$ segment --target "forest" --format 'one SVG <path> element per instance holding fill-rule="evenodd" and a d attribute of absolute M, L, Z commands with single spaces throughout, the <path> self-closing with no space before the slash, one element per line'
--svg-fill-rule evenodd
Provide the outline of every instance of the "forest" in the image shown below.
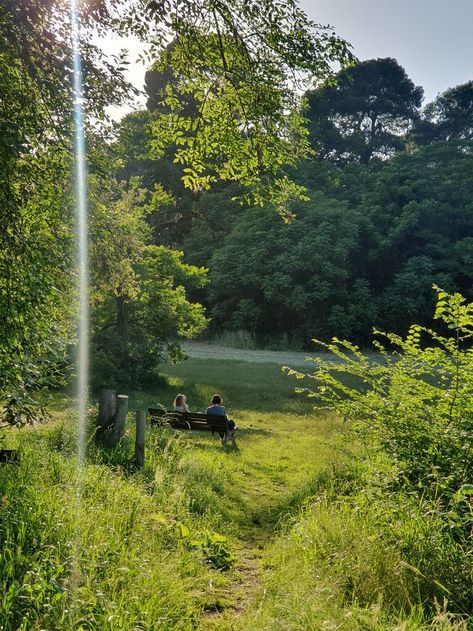
<path fill-rule="evenodd" d="M 256 209 L 239 206 L 231 200 L 240 193 L 233 184 L 201 195 L 189 195 L 180 184 L 180 169 L 172 164 L 149 159 L 149 129 L 156 114 L 156 94 L 166 79 L 154 70 L 146 74 L 149 111 L 129 115 L 122 123 L 120 153 L 124 166 L 118 177 L 140 176 L 147 191 L 157 184 L 172 192 L 173 200 L 149 216 L 156 242 L 185 252 L 185 261 L 208 268 L 208 286 L 196 296 L 205 305 L 213 334 L 226 330 L 247 330 L 259 344 L 287 344 L 307 348 L 313 336 L 327 340 L 336 334 L 366 345 L 373 327 L 404 333 L 411 321 L 427 322 L 435 302 L 433 283 L 471 298 L 471 239 L 473 234 L 470 185 L 473 100 L 473 83 L 457 86 L 438 96 L 434 102 L 422 105 L 423 89 L 414 85 L 395 59 L 366 60 L 337 74 L 334 84 L 306 93 L 307 108 L 304 113 L 312 154 L 294 167 L 291 175 L 304 189 L 308 200 L 291 206 L 284 226 L 267 203 Z"/>
<path fill-rule="evenodd" d="M 373 327 L 404 333 L 412 321 L 427 323 L 436 301 L 432 284 L 471 297 L 471 250 L 473 233 L 470 184 L 472 137 L 473 83 L 457 86 L 438 96 L 434 102 L 422 105 L 423 89 L 413 83 L 395 60 L 387 58 L 361 62 L 336 74 L 335 83 L 306 93 L 305 126 L 312 153 L 293 167 L 290 175 L 304 190 L 304 200 L 286 207 L 281 218 L 267 202 L 252 208 L 238 202 L 242 192 L 236 184 L 218 184 L 212 191 L 191 192 L 182 184 L 183 169 L 173 161 L 174 151 L 159 159 L 153 159 L 152 138 L 153 121 L 160 115 L 159 94 L 171 79 L 153 68 L 145 74 L 149 109 L 127 115 L 120 124 L 115 150 L 119 165 L 115 176 L 127 188 L 137 177 L 148 200 L 156 189 L 170 196 L 156 209 L 146 210 L 151 242 L 183 253 L 185 263 L 208 269 L 204 286 L 190 290 L 189 296 L 203 305 L 209 322 L 207 333 L 212 338 L 233 340 L 251 347 L 311 349 L 311 338 L 346 337 L 363 345 L 369 344 Z"/>
<path fill-rule="evenodd" d="M 269 158 L 262 158 L 260 182 L 236 160 L 222 171 L 217 146 L 234 142 L 216 134 L 212 111 L 205 124 L 213 129 L 216 150 L 194 135 L 194 145 L 183 145 L 184 128 L 201 125 L 196 102 L 183 78 L 186 69 L 170 58 L 180 51 L 177 41 L 163 49 L 146 74 L 147 109 L 129 114 L 118 123 L 107 124 L 104 107 L 122 98 L 127 89 L 123 76 L 105 63 L 95 49 L 97 67 L 91 73 L 88 106 L 98 122 L 88 130 L 88 145 L 91 281 L 92 379 L 99 386 L 105 374 L 111 383 L 140 385 L 153 380 L 163 359 L 182 357 L 178 340 L 197 336 L 268 349 L 312 349 L 312 338 L 328 341 L 335 335 L 368 346 L 373 328 L 404 333 L 412 322 L 427 323 L 435 304 L 434 284 L 470 299 L 473 238 L 470 185 L 473 99 L 473 82 L 453 87 L 425 106 L 422 87 L 414 85 L 402 67 L 391 57 L 351 63 L 304 94 L 298 151 L 278 167 L 277 183 L 284 182 L 284 193 L 263 189 L 271 179 Z M 15 94 L 3 119 L 4 217 L 17 215 L 18 225 L 3 233 L 1 310 L 5 317 L 1 364 L 6 383 L 24 383 L 40 373 L 46 382 L 71 362 L 74 335 L 70 296 L 74 286 L 68 270 L 74 258 L 72 210 L 69 206 L 71 162 L 65 146 L 57 142 L 70 114 L 49 124 L 47 107 L 57 106 L 68 89 L 63 77 L 47 77 L 50 103 L 39 109 L 28 82 L 36 82 L 8 60 L 14 49 L 3 53 L 5 91 Z M 29 38 L 55 35 L 34 23 Z M 30 183 L 28 192 L 10 174 L 20 175 L 20 165 Z M 169 123 L 176 115 L 172 101 L 181 98 L 181 123 Z M 35 155 L 19 161 L 18 151 L 30 143 Z M 48 370 L 37 371 L 35 357 L 50 364 Z M 189 158 L 207 166 L 188 167 Z M 208 37 L 202 45 L 214 46 Z"/>
<path fill-rule="evenodd" d="M 473 337 L 473 81 L 447 89 L 430 103 L 394 57 L 359 60 L 351 46 L 330 27 L 312 22 L 294 0 L 17 0 L 0 3 L 0 596 L 0 631 L 66 630 L 375 631 L 468 631 L 473 621 L 472 527 Z M 134 37 L 142 44 L 147 106 L 114 120 L 109 107 L 134 103 L 138 92 L 127 79 L 128 53 L 107 54 L 102 41 Z M 220 392 L 237 426 L 230 442 L 208 423 L 206 408 Z M 190 413 L 175 408 L 181 393 L 210 433 L 189 424 Z M 123 406 L 101 424 L 103 392 Z M 192 355 L 189 339 L 204 343 L 209 356 Z M 224 355 L 229 347 L 260 354 Z M 153 409 L 165 420 L 151 425 Z"/>

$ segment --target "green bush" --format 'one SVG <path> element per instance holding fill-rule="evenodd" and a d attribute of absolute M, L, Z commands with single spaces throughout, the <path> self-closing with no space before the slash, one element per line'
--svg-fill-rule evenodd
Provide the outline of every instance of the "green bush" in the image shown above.
<path fill-rule="evenodd" d="M 316 369 L 310 377 L 316 382 L 315 388 L 298 388 L 326 406 L 339 412 L 357 434 L 372 457 L 379 450 L 387 457 L 392 466 L 391 481 L 407 488 L 414 488 L 422 495 L 427 493 L 431 498 L 441 498 L 443 506 L 462 510 L 456 499 L 458 490 L 471 480 L 473 465 L 473 450 L 471 446 L 473 427 L 473 350 L 470 346 L 473 335 L 473 304 L 467 304 L 460 294 L 449 295 L 437 288 L 438 298 L 435 317 L 442 325 L 443 333 L 418 325 L 411 326 L 405 338 L 389 333 L 374 332 L 384 337 L 384 344 L 376 340 L 375 345 L 380 354 L 380 359 L 375 361 L 361 353 L 356 345 L 334 338 L 330 344 L 318 343 L 335 355 L 335 360 L 315 359 Z M 300 378 L 308 376 L 295 371 L 288 371 Z"/>

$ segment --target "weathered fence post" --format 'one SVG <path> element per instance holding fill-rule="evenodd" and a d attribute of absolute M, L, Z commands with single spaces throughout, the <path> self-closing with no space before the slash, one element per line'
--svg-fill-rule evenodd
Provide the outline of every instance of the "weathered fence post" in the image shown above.
<path fill-rule="evenodd" d="M 115 447 L 124 433 L 126 417 L 128 410 L 128 395 L 118 395 L 112 390 L 104 389 L 99 392 L 99 407 L 98 416 L 96 422 L 97 425 L 96 438 L 108 447 Z"/>
<path fill-rule="evenodd" d="M 136 429 L 135 452 L 135 463 L 138 468 L 142 468 L 144 466 L 145 456 L 145 443 L 146 421 L 146 411 L 136 411 L 135 415 L 136 421 Z"/>
<path fill-rule="evenodd" d="M 102 428 L 104 429 L 111 424 L 116 411 L 117 403 L 116 392 L 109 389 L 101 389 L 99 393 L 99 405 L 97 421 L 96 421 L 98 428 Z"/>
<path fill-rule="evenodd" d="M 107 444 L 112 447 L 117 445 L 122 436 L 124 435 L 126 418 L 128 410 L 128 395 L 117 395 L 116 400 L 117 401 L 116 410 L 114 417 L 114 423 L 107 441 Z"/>

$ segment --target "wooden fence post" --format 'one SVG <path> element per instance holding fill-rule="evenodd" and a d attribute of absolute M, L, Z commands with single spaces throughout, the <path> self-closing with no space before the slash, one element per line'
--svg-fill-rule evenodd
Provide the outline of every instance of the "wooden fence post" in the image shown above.
<path fill-rule="evenodd" d="M 128 403 L 129 397 L 126 395 L 117 395 L 117 406 L 114 418 L 114 425 L 112 431 L 113 438 L 112 439 L 112 446 L 116 445 L 124 434 L 126 418 L 128 410 Z"/>
<path fill-rule="evenodd" d="M 117 403 L 116 392 L 109 389 L 101 389 L 99 393 L 99 403 L 98 416 L 96 421 L 97 427 L 103 430 L 111 424 L 116 411 Z"/>
<path fill-rule="evenodd" d="M 142 468 L 144 466 L 145 456 L 145 443 L 146 421 L 146 411 L 136 411 L 135 415 L 136 421 L 136 429 L 135 452 L 135 463 L 138 468 Z"/>
<path fill-rule="evenodd" d="M 112 390 L 105 390 L 101 392 L 99 403 L 99 412 L 97 420 L 97 429 L 96 436 L 97 440 L 107 447 L 115 447 L 123 436 L 125 431 L 125 425 L 128 408 L 128 395 L 116 395 Z M 109 415 L 114 410 L 113 416 Z"/>

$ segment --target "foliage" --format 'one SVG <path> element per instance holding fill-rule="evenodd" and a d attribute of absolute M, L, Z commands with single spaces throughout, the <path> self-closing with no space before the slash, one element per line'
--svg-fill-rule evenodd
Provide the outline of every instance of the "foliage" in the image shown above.
<path fill-rule="evenodd" d="M 166 191 L 169 195 L 168 200 L 162 200 L 149 209 L 147 219 L 153 230 L 152 239 L 157 244 L 184 250 L 195 265 L 207 265 L 214 247 L 214 242 L 226 235 L 229 227 L 244 209 L 231 198 L 241 195 L 242 189 L 238 184 L 216 184 L 210 192 L 195 194 L 185 188 L 182 182 L 182 167 L 172 162 L 172 148 L 163 156 L 158 159 L 151 158 L 149 147 L 152 138 L 150 126 L 156 115 L 146 111 L 138 111 L 124 117 L 120 123 L 116 142 L 111 149 L 117 163 L 116 176 L 119 181 L 125 181 L 127 186 L 133 179 L 139 180 L 140 188 L 146 189 L 148 198 L 155 189 Z"/>
<path fill-rule="evenodd" d="M 328 200 L 322 195 L 313 195 L 310 202 L 299 207 L 296 220 L 288 226 L 283 224 L 269 208 L 252 210 L 242 215 L 222 244 L 213 254 L 210 264 L 210 278 L 209 303 L 212 309 L 215 327 L 243 329 L 262 335 L 268 330 L 273 335 L 288 333 L 300 340 L 309 335 L 308 331 L 316 331 L 323 336 L 344 317 L 335 310 L 336 305 L 342 303 L 346 294 L 347 271 L 346 266 L 349 251 L 356 239 L 356 217 L 348 213 L 345 205 L 335 200 Z M 238 285 L 232 281 L 238 277 Z"/>
<path fill-rule="evenodd" d="M 358 273 L 367 278 L 374 293 L 379 296 L 380 312 L 384 313 L 382 324 L 398 333 L 405 331 L 409 323 L 414 319 L 425 325 L 434 304 L 428 292 L 433 283 L 464 292 L 471 299 L 471 276 L 470 257 L 473 228 L 471 208 L 472 192 L 467 174 L 472 167 L 472 147 L 469 142 L 434 143 L 411 153 L 399 154 L 371 178 L 371 184 L 359 207 L 359 214 L 363 219 L 361 244 L 364 253 L 362 259 L 358 257 Z M 463 186 L 458 186 L 458 179 L 463 180 Z"/>
<path fill-rule="evenodd" d="M 9 422 L 32 417 L 27 408 L 38 390 L 58 383 L 63 378 L 67 345 L 72 341 L 71 320 L 73 305 L 72 289 L 73 285 L 71 242 L 71 189 L 69 181 L 72 163 L 69 146 L 71 131 L 71 87 L 70 8 L 67 2 L 20 1 L 2 3 L 0 10 L 0 223 L 3 227 L 0 238 L 0 398 L 15 401 L 13 410 L 7 402 L 5 417 Z M 106 62 L 84 33 L 83 46 L 84 81 L 89 114 L 100 117 L 106 104 L 116 102 L 126 90 L 122 71 Z M 104 17 L 98 6 L 82 16 L 90 27 Z"/>
<path fill-rule="evenodd" d="M 176 359 L 182 357 L 176 337 L 194 337 L 205 328 L 207 322 L 201 304 L 188 302 L 185 287 L 202 287 L 205 283 L 205 269 L 185 264 L 181 261 L 183 253 L 149 244 L 151 230 L 145 219 L 150 208 L 144 205 L 145 192 L 132 181 L 128 187 L 112 181 L 105 190 L 101 179 L 96 185 L 95 200 L 92 215 L 91 274 L 92 290 L 92 342 L 93 380 L 95 385 L 120 386 L 150 382 L 157 378 L 157 365 L 166 357 Z M 161 190 L 157 190 L 150 203 L 158 203 L 159 198 L 168 198 Z"/>
<path fill-rule="evenodd" d="M 382 361 L 372 361 L 349 342 L 335 339 L 329 344 L 321 344 L 337 358 L 333 361 L 315 358 L 316 369 L 311 377 L 317 382 L 314 390 L 300 389 L 317 400 L 338 411 L 358 435 L 369 452 L 381 448 L 395 468 L 395 475 L 398 483 L 433 497 L 438 497 L 450 508 L 455 504 L 458 490 L 470 480 L 473 458 L 469 437 L 473 428 L 473 408 L 471 403 L 473 392 L 470 340 L 473 334 L 473 304 L 467 304 L 460 294 L 449 295 L 438 289 L 435 317 L 449 332 L 451 337 L 419 325 L 412 325 L 405 338 L 392 334 L 382 334 L 386 343 L 375 341 L 375 346 L 381 355 Z M 304 376 L 296 371 L 289 371 L 299 377 Z"/>
<path fill-rule="evenodd" d="M 64 358 L 66 344 L 69 339 L 70 308 L 61 308 L 61 300 L 67 301 L 70 296 L 70 281 L 68 273 L 70 235 L 67 220 L 69 209 L 66 190 L 58 193 L 56 182 L 67 174 L 68 157 L 60 145 L 53 152 L 49 151 L 49 140 L 43 128 L 46 112 L 38 104 L 39 94 L 37 88 L 18 62 L 12 62 L 3 51 L 0 55 L 0 91 L 2 95 L 0 121 L 0 222 L 4 227 L 0 234 L 0 381 L 0 396 L 17 401 L 31 397 L 33 389 L 54 383 L 58 365 Z M 15 416 L 7 410 L 6 417 L 12 420 Z"/>
<path fill-rule="evenodd" d="M 434 302 L 430 287 L 436 283 L 450 290 L 459 290 L 471 299 L 471 249 L 473 230 L 469 171 L 473 168 L 470 142 L 454 141 L 447 143 L 435 143 L 412 152 L 402 152 L 369 174 L 353 165 L 337 172 L 313 163 L 303 171 L 304 180 L 328 193 L 312 195 L 312 201 L 298 208 L 293 226 L 281 226 L 271 220 L 269 209 L 260 213 L 234 215 L 234 227 L 218 235 L 219 243 L 212 242 L 212 259 L 199 258 L 210 270 L 211 284 L 207 303 L 214 327 L 244 328 L 254 331 L 292 332 L 302 341 L 314 335 L 326 341 L 333 336 L 353 338 L 357 343 L 367 343 L 372 326 L 383 327 L 403 335 L 412 321 L 427 324 Z M 267 298 L 278 279 L 285 273 L 289 284 L 272 304 Z M 235 265 L 240 280 L 228 293 L 228 275 Z M 200 249 L 197 242 L 200 233 L 196 231 L 190 242 L 189 254 Z M 464 184 L 458 187 L 459 177 Z M 299 297 L 294 294 L 299 287 Z"/>
<path fill-rule="evenodd" d="M 28 395 L 27 391 L 22 393 L 22 396 L 17 394 L 17 398 L 7 399 L 5 403 L 0 410 L 0 428 L 11 426 L 22 427 L 27 425 L 31 425 L 38 421 L 46 421 L 49 417 L 45 409 L 45 404 L 44 400 L 39 400 L 36 391 L 34 397 Z"/>
<path fill-rule="evenodd" d="M 42 133 L 46 139 L 48 131 L 58 138 L 61 134 L 70 132 L 71 103 L 73 96 L 72 74 L 73 70 L 71 43 L 71 16 L 70 3 L 66 0 L 20 0 L 3 3 L 0 12 L 0 38 L 2 42 L 2 52 L 11 65 L 19 72 L 23 79 L 29 81 L 35 93 L 36 101 L 34 105 L 36 112 L 44 117 L 45 126 Z M 101 0 L 79 4 L 79 19 L 82 25 L 80 41 L 84 83 L 84 105 L 90 115 L 103 118 L 106 105 L 120 103 L 131 88 L 124 79 L 126 55 L 124 50 L 110 60 L 93 39 L 98 35 L 118 27 L 113 18 L 120 0 L 107 3 Z M 39 133 L 38 121 L 33 118 L 30 122 Z"/>
<path fill-rule="evenodd" d="M 367 72 L 379 115 L 394 136 L 388 159 L 373 159 L 365 166 L 354 153 L 341 163 L 308 159 L 287 172 L 307 189 L 310 202 L 289 207 L 295 219 L 293 226 L 282 226 L 272 217 L 269 201 L 263 211 L 243 209 L 232 200 L 243 193 L 237 185 L 220 185 L 213 190 L 190 196 L 179 183 L 180 167 L 170 163 L 169 154 L 158 160 L 134 161 L 134 169 L 127 172 L 145 177 L 149 191 L 157 183 L 173 193 L 173 201 L 150 213 L 154 241 L 184 250 L 187 262 L 210 268 L 211 285 L 189 296 L 205 305 L 212 319 L 211 335 L 243 329 L 258 337 L 257 344 L 273 344 L 275 339 L 286 335 L 290 345 L 299 346 L 315 335 L 327 341 L 331 336 L 348 337 L 362 344 L 369 342 L 372 325 L 403 334 L 412 320 L 425 325 L 434 303 L 430 288 L 434 283 L 471 297 L 472 239 L 470 173 L 472 167 L 470 141 L 451 138 L 448 142 L 436 142 L 416 148 L 409 130 L 416 113 L 411 100 L 417 93 L 402 69 L 389 61 L 381 60 L 364 64 L 347 86 L 362 98 Z M 151 139 L 149 123 L 154 114 L 138 115 L 125 123 L 125 130 L 134 129 L 131 142 L 138 137 L 143 156 Z M 383 101 L 382 93 L 389 76 L 388 68 L 406 84 L 396 103 Z M 334 224 L 328 240 L 318 233 L 319 228 Z M 282 276 L 292 285 L 288 290 L 276 289 Z M 343 110 L 344 91 L 332 100 Z M 397 111 L 401 119 L 395 125 L 392 112 Z M 320 88 L 321 93 L 327 90 L 337 93 L 334 87 Z"/>
<path fill-rule="evenodd" d="M 151 98 L 151 103 L 160 106 L 160 114 L 152 125 L 153 133 L 152 150 L 160 156 L 169 144 L 175 145 L 175 160 L 184 166 L 184 183 L 194 190 L 208 189 L 217 179 L 239 182 L 250 189 L 246 198 L 260 204 L 268 198 L 284 212 L 289 199 L 302 196 L 302 188 L 287 177 L 282 168 L 286 164 L 293 164 L 309 153 L 301 110 L 300 88 L 314 81 L 325 80 L 331 73 L 331 65 L 335 62 L 346 64 L 351 58 L 347 45 L 329 30 L 311 23 L 294 1 L 266 0 L 262 2 L 231 0 L 203 5 L 197 1 L 187 0 L 170 24 L 176 38 L 159 56 L 153 69 L 164 76 L 157 84 L 161 99 Z"/>
<path fill-rule="evenodd" d="M 404 147 L 407 135 L 414 121 L 418 118 L 423 92 L 422 88 L 414 86 L 404 70 L 393 58 L 364 61 L 339 72 L 333 83 L 319 88 L 307 94 L 309 127 L 311 143 L 320 158 L 343 164 L 350 161 L 357 161 L 363 164 L 367 164 L 377 158 L 385 159 Z"/>
<path fill-rule="evenodd" d="M 94 164 L 95 145 L 103 143 L 108 133 L 105 107 L 121 102 L 135 92 L 123 77 L 127 62 L 124 51 L 108 59 L 97 43 L 97 36 L 132 34 L 157 46 L 152 52 L 156 59 L 170 32 L 176 36 L 175 56 L 162 53 L 178 72 L 188 94 L 195 90 L 203 108 L 202 126 L 178 137 L 187 169 L 201 171 L 204 158 L 225 178 L 240 179 L 270 192 L 278 189 L 269 182 L 276 181 L 284 194 L 300 190 L 280 173 L 283 161 L 295 159 L 305 144 L 301 140 L 301 117 L 297 90 L 281 80 L 289 71 L 325 78 L 330 72 L 330 64 L 349 60 L 348 45 L 327 29 L 316 29 L 295 4 L 272 0 L 261 4 L 229 0 L 208 4 L 199 0 L 185 0 L 177 9 L 169 2 L 156 3 L 149 0 L 93 0 L 79 4 L 80 46 L 84 88 L 84 106 L 90 143 L 91 169 L 97 173 L 100 165 Z M 66 1 L 21 0 L 3 3 L 0 9 L 0 110 L 0 224 L 6 228 L 0 236 L 0 316 L 4 325 L 0 334 L 0 396 L 17 401 L 32 395 L 32 390 L 46 384 L 36 376 L 46 373 L 50 383 L 56 383 L 55 375 L 63 373 L 65 350 L 74 338 L 70 319 L 74 308 L 71 199 L 72 134 L 74 126 L 70 105 L 73 98 L 70 3 Z M 229 161 L 219 165 L 214 151 L 206 154 L 204 139 L 210 147 L 225 140 Z M 166 95 L 179 129 L 181 117 L 170 92 Z M 211 72 L 219 84 L 205 85 L 205 63 L 211 64 Z M 221 115 L 222 126 L 209 136 L 210 127 Z M 214 90 L 213 98 L 202 100 L 202 90 Z M 242 103 L 248 126 L 245 133 L 242 127 Z M 273 149 L 278 157 L 271 172 Z M 256 166 L 256 151 L 263 156 Z M 245 172 L 244 161 L 252 167 Z M 239 110 L 239 123 L 233 116 Z"/>
<path fill-rule="evenodd" d="M 414 135 L 419 142 L 425 144 L 435 141 L 466 140 L 473 140 L 473 81 L 456 86 L 447 90 L 426 106 L 422 117 L 415 126 Z"/>

